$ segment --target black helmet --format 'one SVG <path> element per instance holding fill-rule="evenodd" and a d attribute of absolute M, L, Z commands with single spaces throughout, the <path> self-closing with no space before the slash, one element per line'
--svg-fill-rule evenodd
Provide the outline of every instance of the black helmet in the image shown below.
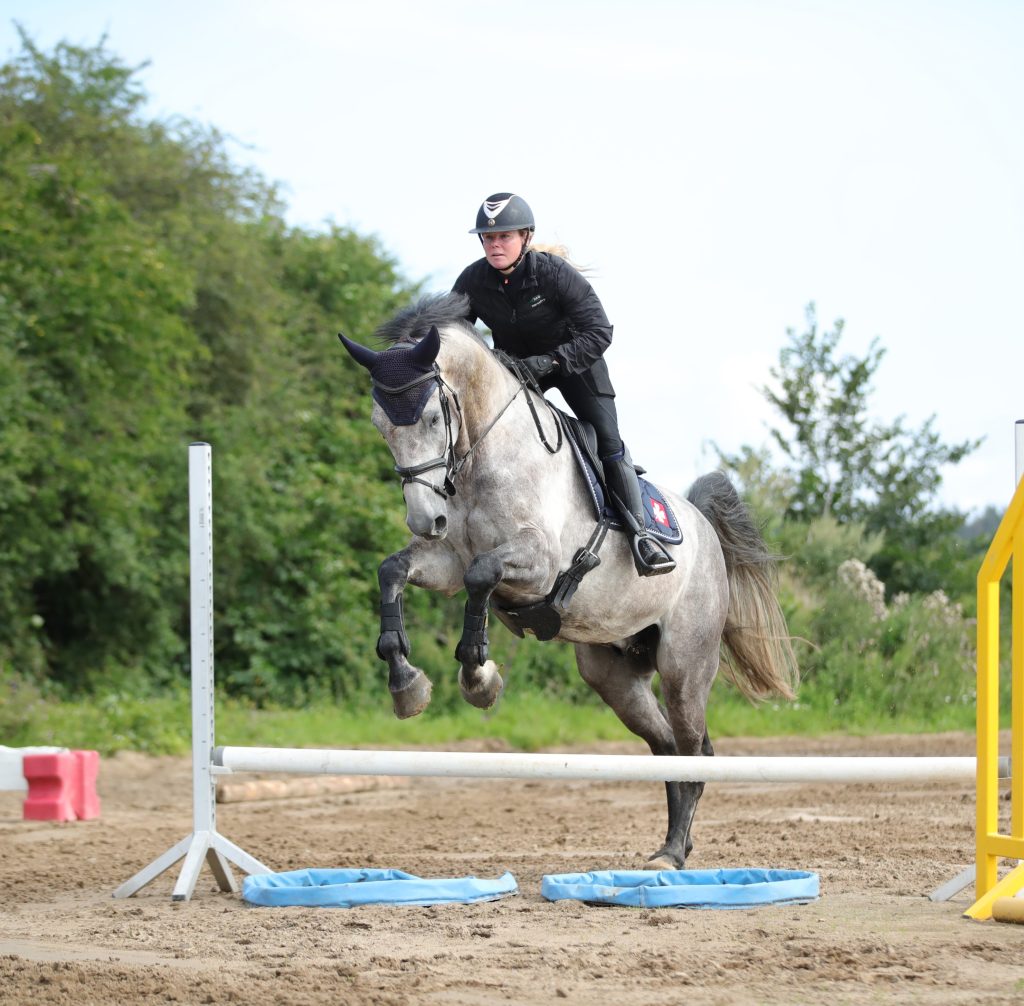
<path fill-rule="evenodd" d="M 520 196 L 507 192 L 490 195 L 482 204 L 478 210 L 475 228 L 468 233 L 479 234 L 508 232 L 526 229 L 532 232 L 535 228 L 534 217 L 529 205 Z"/>

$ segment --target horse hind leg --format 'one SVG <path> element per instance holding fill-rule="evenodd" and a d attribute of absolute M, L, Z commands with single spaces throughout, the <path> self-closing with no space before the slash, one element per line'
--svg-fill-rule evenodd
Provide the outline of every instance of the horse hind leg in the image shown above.
<path fill-rule="evenodd" d="M 648 640 L 637 640 L 633 646 L 624 649 L 603 645 L 579 644 L 575 647 L 578 670 L 582 678 L 595 690 L 629 730 L 646 742 L 653 755 L 661 756 L 678 754 L 676 740 L 664 710 L 657 701 L 651 687 L 654 670 Z M 673 869 L 681 867 L 685 861 L 684 843 L 692 810 L 684 795 L 684 787 L 692 784 L 666 782 L 668 825 L 664 844 L 650 859 L 648 866 L 653 869 Z"/>
<path fill-rule="evenodd" d="M 703 782 L 666 783 L 666 786 L 675 787 L 678 794 L 678 803 L 675 817 L 670 819 L 665 845 L 649 860 L 648 869 L 682 869 L 693 848 L 691 829 L 696 807 L 703 793 L 705 785 Z M 700 746 L 700 754 L 707 757 L 714 756 L 714 750 L 709 736 L 705 728 L 704 736 Z"/>
<path fill-rule="evenodd" d="M 693 648 L 686 647 L 663 634 L 657 651 L 658 668 L 665 705 L 665 712 L 679 756 L 714 756 L 714 751 L 706 726 L 706 704 L 719 662 L 718 645 L 701 645 L 697 639 Z M 669 831 L 665 845 L 652 862 L 653 868 L 682 868 L 693 847 L 691 829 L 697 805 L 704 791 L 704 782 L 679 782 L 679 803 L 674 818 L 670 818 Z"/>

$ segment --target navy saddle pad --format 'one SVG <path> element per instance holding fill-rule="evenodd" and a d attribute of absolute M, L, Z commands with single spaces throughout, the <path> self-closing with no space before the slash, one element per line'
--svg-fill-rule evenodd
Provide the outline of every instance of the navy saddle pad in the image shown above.
<path fill-rule="evenodd" d="M 596 471 L 597 462 L 589 444 L 584 441 L 586 430 L 579 420 L 557 409 L 568 440 L 588 488 L 592 503 L 595 520 L 608 519 L 610 529 L 624 530 L 625 526 L 617 512 L 608 502 Z M 683 540 L 676 515 L 661 490 L 642 476 L 638 476 L 644 505 L 647 530 L 655 537 L 669 544 L 678 544 Z"/>

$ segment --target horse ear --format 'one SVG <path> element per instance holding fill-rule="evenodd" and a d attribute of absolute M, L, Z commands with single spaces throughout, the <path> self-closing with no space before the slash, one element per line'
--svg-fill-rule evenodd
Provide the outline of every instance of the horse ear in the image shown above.
<path fill-rule="evenodd" d="M 431 364 L 436 360 L 440 347 L 440 336 L 438 328 L 434 324 L 426 336 L 420 340 L 410 354 L 410 360 L 425 366 Z"/>
<path fill-rule="evenodd" d="M 372 369 L 379 354 L 372 350 L 346 338 L 342 333 L 338 333 L 338 337 L 348 352 L 354 360 L 368 370 Z"/>

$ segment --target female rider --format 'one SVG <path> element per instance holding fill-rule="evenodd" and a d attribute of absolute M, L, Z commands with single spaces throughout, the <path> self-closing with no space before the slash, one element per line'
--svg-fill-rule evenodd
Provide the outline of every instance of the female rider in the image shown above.
<path fill-rule="evenodd" d="M 452 289 L 469 297 L 473 322 L 479 317 L 490 329 L 496 347 L 522 360 L 544 390 L 555 386 L 577 417 L 593 425 L 597 433 L 598 451 L 613 501 L 631 530 L 634 559 L 639 575 L 654 575 L 674 569 L 675 563 L 661 544 L 646 531 L 644 509 L 636 471 L 620 437 L 613 388 L 603 355 L 612 340 L 612 327 L 591 284 L 561 256 L 529 248 L 536 225 L 529 205 L 518 195 L 505 192 L 492 195 L 481 204 L 472 233 L 479 236 L 485 256 L 464 269 Z"/>

